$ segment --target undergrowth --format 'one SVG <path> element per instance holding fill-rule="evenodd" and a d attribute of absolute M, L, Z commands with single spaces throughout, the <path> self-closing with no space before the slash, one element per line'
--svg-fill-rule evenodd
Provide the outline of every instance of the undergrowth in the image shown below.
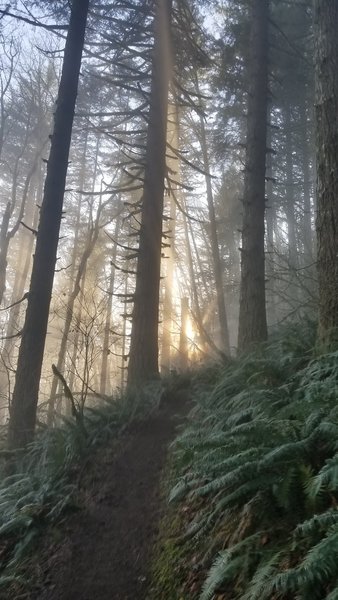
<path fill-rule="evenodd" d="M 314 353 L 315 327 L 310 323 L 303 323 L 276 334 L 271 341 L 228 365 L 212 379 L 203 374 L 195 378 L 195 392 L 196 406 L 191 413 L 188 425 L 176 440 L 174 448 L 176 466 L 180 475 L 170 494 L 170 502 L 181 502 L 193 512 L 185 534 L 186 545 L 199 545 L 199 571 L 208 573 L 202 586 L 200 600 L 227 598 L 234 600 L 271 600 L 288 599 L 307 600 L 338 599 L 338 351 L 319 356 Z"/>
<path fill-rule="evenodd" d="M 94 407 L 84 409 L 81 425 L 74 419 L 64 418 L 60 426 L 52 429 L 40 428 L 37 432 L 35 441 L 27 449 L 23 455 L 19 455 L 12 468 L 12 475 L 6 476 L 7 467 L 5 458 L 1 466 L 0 481 L 0 598 L 17 598 L 29 581 L 25 581 L 26 574 L 25 561 L 30 559 L 40 535 L 46 528 L 58 524 L 65 511 L 76 507 L 77 497 L 76 473 L 78 468 L 95 449 L 111 441 L 132 421 L 147 417 L 159 404 L 163 388 L 157 383 L 121 398 L 107 398 Z"/>
<path fill-rule="evenodd" d="M 157 540 L 152 553 L 149 586 L 147 592 L 147 600 L 163 600 L 163 598 L 167 598 L 171 600 L 188 600 L 188 597 L 182 595 L 182 587 L 188 574 L 185 568 L 185 557 L 187 553 L 187 549 L 182 545 L 177 543 L 177 538 L 184 522 L 184 514 L 181 510 L 176 512 L 176 507 L 172 507 L 161 515 Z M 169 457 L 168 463 L 162 477 L 160 493 L 161 499 L 161 504 L 165 505 L 165 500 L 169 492 L 170 486 L 173 476 L 171 458 Z"/>

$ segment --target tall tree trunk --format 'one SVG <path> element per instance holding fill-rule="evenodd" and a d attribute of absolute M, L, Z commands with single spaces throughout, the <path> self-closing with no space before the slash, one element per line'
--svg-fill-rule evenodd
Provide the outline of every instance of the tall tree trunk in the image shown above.
<path fill-rule="evenodd" d="M 302 156 L 303 188 L 303 193 L 304 197 L 303 201 L 304 211 L 303 223 L 304 233 L 304 261 L 306 266 L 313 262 L 313 246 L 312 223 L 311 193 L 310 172 L 310 157 L 308 133 L 309 127 L 308 128 L 307 105 L 306 98 L 305 96 L 300 108 L 301 128 Z"/>
<path fill-rule="evenodd" d="M 211 182 L 209 158 L 208 153 L 205 126 L 203 116 L 200 116 L 200 140 L 204 165 L 208 207 L 210 227 L 210 237 L 212 253 L 214 278 L 215 282 L 217 296 L 218 316 L 220 328 L 220 348 L 226 355 L 230 355 L 230 347 L 228 326 L 223 283 L 222 267 L 219 249 L 217 226 L 212 187 Z"/>
<path fill-rule="evenodd" d="M 78 302 L 78 309 L 75 318 L 73 317 L 73 321 L 74 325 L 75 333 L 73 341 L 73 347 L 72 354 L 70 360 L 70 364 L 71 368 L 69 376 L 69 387 L 72 392 L 75 386 L 75 381 L 77 378 L 79 369 L 78 364 L 79 350 L 81 331 L 81 326 L 83 314 L 84 305 L 85 301 L 85 293 L 87 272 L 87 268 L 85 267 L 82 277 L 81 284 L 81 289 L 79 293 Z M 66 412 L 69 416 L 71 413 L 71 406 L 66 402 Z"/>
<path fill-rule="evenodd" d="M 154 40 L 149 118 L 146 153 L 146 161 L 142 208 L 142 219 L 140 233 L 137 270 L 128 373 L 128 385 L 136 385 L 159 377 L 158 352 L 159 293 L 160 283 L 164 182 L 166 167 L 166 139 L 169 83 L 171 75 L 171 20 L 172 0 L 157 0 L 154 27 Z"/>
<path fill-rule="evenodd" d="M 100 393 L 105 395 L 108 381 L 108 365 L 109 347 L 111 324 L 112 316 L 113 296 L 115 284 L 115 278 L 116 268 L 115 268 L 117 256 L 117 246 L 121 224 L 121 216 L 117 217 L 114 235 L 114 245 L 112 250 L 109 282 L 108 289 L 108 297 L 106 317 L 105 323 L 103 344 L 102 353 L 102 359 L 100 379 Z"/>
<path fill-rule="evenodd" d="M 286 167 L 285 211 L 287 227 L 288 247 L 288 252 L 287 259 L 288 263 L 289 279 L 290 284 L 287 296 L 287 302 L 288 308 L 292 308 L 299 303 L 299 289 L 297 279 L 297 271 L 299 264 L 298 260 L 297 237 L 297 228 L 295 212 L 295 192 L 293 166 L 293 145 L 292 128 L 293 122 L 289 103 L 287 102 L 285 109 L 285 145 Z"/>
<path fill-rule="evenodd" d="M 184 234 L 186 242 L 187 256 L 188 267 L 189 271 L 190 287 L 192 293 L 193 307 L 192 314 L 201 338 L 205 344 L 210 347 L 217 357 L 224 360 L 225 356 L 223 352 L 219 349 L 204 327 L 202 311 L 200 307 L 199 298 L 194 269 L 193 258 L 186 214 L 183 214 Z"/>
<path fill-rule="evenodd" d="M 293 151 L 292 128 L 292 122 L 289 102 L 285 109 L 285 135 L 286 146 L 285 150 L 286 154 L 286 205 L 285 210 L 286 214 L 288 237 L 288 255 L 289 267 L 291 271 L 291 276 L 293 280 L 295 278 L 295 274 L 298 264 L 297 239 L 296 229 L 295 208 L 294 178 L 293 173 Z"/>
<path fill-rule="evenodd" d="M 268 36 L 269 0 L 252 0 L 251 28 L 251 62 L 249 66 L 249 83 L 245 179 L 244 184 L 241 269 L 240 304 L 238 346 L 240 351 L 246 350 L 252 343 L 263 341 L 267 338 L 266 300 L 265 295 L 265 259 L 264 250 L 265 180 L 267 125 L 268 91 Z"/>
<path fill-rule="evenodd" d="M 57 364 L 57 368 L 59 373 L 63 374 L 64 369 L 66 352 L 69 333 L 73 316 L 73 309 L 76 298 L 80 291 L 84 276 L 89 255 L 87 249 L 89 239 L 87 239 L 82 256 L 80 256 L 79 243 L 81 212 L 83 197 L 79 192 L 76 211 L 73 246 L 71 258 L 69 294 L 66 309 L 66 317 L 59 350 Z M 58 377 L 54 375 L 51 388 L 48 406 L 47 421 L 48 426 L 53 426 L 55 414 L 55 398 L 58 390 L 61 396 L 63 391 L 63 386 Z M 85 133 L 78 184 L 80 191 L 85 189 L 87 148 L 89 135 L 89 129 L 87 125 Z M 99 140 L 97 141 L 94 173 L 96 170 Z M 95 185 L 95 176 L 93 182 L 93 190 Z M 79 257 L 79 264 L 77 268 L 77 261 Z M 89 238 L 91 235 L 91 230 L 89 230 Z M 69 384 L 71 391 L 73 385 Z M 59 405 L 62 406 L 62 400 Z"/>
<path fill-rule="evenodd" d="M 166 248 L 166 269 L 164 281 L 163 316 L 162 341 L 161 352 L 161 371 L 165 373 L 169 373 L 171 366 L 172 343 L 173 309 L 173 291 L 175 268 L 175 247 L 176 225 L 176 210 L 175 193 L 179 196 L 181 179 L 181 174 L 180 163 L 176 154 L 179 149 L 179 109 L 175 104 L 169 105 L 168 118 L 168 129 L 167 136 L 169 148 L 172 147 L 174 151 L 167 158 L 167 162 L 168 172 L 175 174 L 174 178 L 177 191 L 173 191 L 171 181 L 169 187 L 169 196 L 168 200 L 170 209 L 169 234 L 169 247 Z"/>
<path fill-rule="evenodd" d="M 315 60 L 316 82 L 316 138 L 317 160 L 317 199 L 318 205 L 317 228 L 318 257 L 319 301 L 319 342 L 325 347 L 329 347 L 338 341 L 338 35 L 338 4 L 336 0 L 315 0 L 315 31 L 316 49 Z"/>
<path fill-rule="evenodd" d="M 266 190 L 268 203 L 266 213 L 266 240 L 268 260 L 266 265 L 268 286 L 267 295 L 267 299 L 268 319 L 270 324 L 275 324 L 276 318 L 275 278 L 274 257 L 274 239 L 275 217 L 275 212 L 273 186 L 273 175 L 272 144 L 271 123 L 267 130 L 267 144 L 269 151 L 267 155 L 266 169 L 267 181 Z"/>
<path fill-rule="evenodd" d="M 11 449 L 22 447 L 32 440 L 34 435 L 40 380 L 54 276 L 66 178 L 73 122 L 88 10 L 89 0 L 73 0 L 66 43 L 53 132 L 42 206 L 41 211 L 26 314 L 18 360 L 17 372 L 10 413 L 8 444 Z"/>
<path fill-rule="evenodd" d="M 189 363 L 189 352 L 188 348 L 189 344 L 188 337 L 188 330 L 189 308 L 189 299 L 185 297 L 181 299 L 181 327 L 180 331 L 179 354 L 179 363 L 181 371 L 186 371 L 188 367 Z"/>
<path fill-rule="evenodd" d="M 175 266 L 175 242 L 176 220 L 176 205 L 173 197 L 171 193 L 170 198 L 170 247 L 166 249 L 168 255 L 167 259 L 163 306 L 163 330 L 162 337 L 161 360 L 161 369 L 165 372 L 169 372 L 171 367 L 171 352 L 172 336 L 173 314 L 173 290 Z"/>
<path fill-rule="evenodd" d="M 126 373 L 127 369 L 126 367 L 127 329 L 127 319 L 126 315 L 128 311 L 128 305 L 127 303 L 129 291 L 129 278 L 128 273 L 129 261 L 127 261 L 126 272 L 125 277 L 124 296 L 125 300 L 124 305 L 124 315 L 122 315 L 123 319 L 122 338 L 121 361 L 121 394 L 123 394 L 125 389 L 126 377 Z"/>

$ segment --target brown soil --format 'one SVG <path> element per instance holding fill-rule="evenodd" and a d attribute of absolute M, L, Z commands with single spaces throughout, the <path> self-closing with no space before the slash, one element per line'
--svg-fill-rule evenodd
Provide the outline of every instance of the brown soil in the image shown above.
<path fill-rule="evenodd" d="M 99 452 L 86 471 L 81 488 L 81 495 L 84 500 L 85 508 L 68 519 L 62 531 L 62 543 L 50 546 L 45 564 L 40 566 L 43 570 L 43 589 L 33 595 L 34 600 L 146 600 L 152 550 L 156 538 L 160 518 L 164 505 L 160 492 L 161 473 L 166 460 L 168 445 L 173 438 L 177 422 L 176 412 L 184 412 L 181 402 L 179 407 L 175 404 L 162 408 L 158 414 L 145 422 L 134 425 L 121 438 L 117 448 L 115 444 Z"/>

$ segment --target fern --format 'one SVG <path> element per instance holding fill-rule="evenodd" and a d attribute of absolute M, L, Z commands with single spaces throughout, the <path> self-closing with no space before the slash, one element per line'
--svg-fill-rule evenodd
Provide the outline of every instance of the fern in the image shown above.
<path fill-rule="evenodd" d="M 217 590 L 225 581 L 233 579 L 243 568 L 243 552 L 248 553 L 252 547 L 256 545 L 260 538 L 260 533 L 256 533 L 245 540 L 235 545 L 229 550 L 221 552 L 214 562 L 210 570 L 207 578 L 203 586 L 202 592 L 200 596 L 200 600 L 211 600 Z"/>
<path fill-rule="evenodd" d="M 298 524 L 293 534 L 297 537 L 311 537 L 321 535 L 329 529 L 333 525 L 338 524 L 338 510 L 335 508 L 331 508 L 326 511 L 322 513 L 313 515 L 310 519 Z"/>
<path fill-rule="evenodd" d="M 268 600 L 271 596 L 273 589 L 273 580 L 276 574 L 282 556 L 282 552 L 276 552 L 271 556 L 260 562 L 251 580 L 245 593 L 240 596 L 241 600 Z"/>
<path fill-rule="evenodd" d="M 195 502 L 196 498 L 203 497 L 202 506 L 190 525 L 186 538 L 196 538 L 206 556 L 224 544 L 221 532 L 226 532 L 227 547 L 215 560 L 203 588 L 201 599 L 210 599 L 225 581 L 232 581 L 238 598 L 242 588 L 242 600 L 295 597 L 300 600 L 337 598 L 336 581 L 338 577 L 338 512 L 335 507 L 338 500 L 338 411 L 337 403 L 338 351 L 314 358 L 311 345 L 315 338 L 313 325 L 306 323 L 305 343 L 296 326 L 274 337 L 270 344 L 263 345 L 225 369 L 211 393 L 199 399 L 190 422 L 174 445 L 174 456 L 183 477 L 171 496 L 177 500 L 184 495 L 186 502 Z M 261 531 L 269 531 L 263 537 L 263 542 L 254 547 L 249 540 Z M 241 561 L 251 567 L 244 571 L 239 567 Z"/>
<path fill-rule="evenodd" d="M 291 592 L 301 591 L 310 584 L 315 589 L 321 588 L 326 585 L 334 578 L 338 575 L 338 528 L 333 527 L 328 533 L 327 536 L 309 550 L 304 559 L 299 566 L 285 571 L 285 572 L 277 574 L 273 581 L 273 584 L 277 590 L 284 594 Z"/>
<path fill-rule="evenodd" d="M 309 484 L 307 490 L 307 492 L 310 498 L 313 499 L 317 498 L 320 493 L 326 489 L 331 491 L 338 490 L 338 453 L 332 457 L 333 458 L 328 459 L 322 468 Z"/>

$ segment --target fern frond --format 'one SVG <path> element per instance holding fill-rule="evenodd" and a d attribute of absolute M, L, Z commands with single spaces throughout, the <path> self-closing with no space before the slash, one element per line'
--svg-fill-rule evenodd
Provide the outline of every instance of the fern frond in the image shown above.
<path fill-rule="evenodd" d="M 331 458 L 327 460 L 325 464 L 316 476 L 312 480 L 309 484 L 306 491 L 310 499 L 313 500 L 317 498 L 320 493 L 326 489 L 331 490 L 338 490 L 338 453 Z"/>
<path fill-rule="evenodd" d="M 289 569 L 282 573 L 279 573 L 274 579 L 274 584 L 277 590 L 283 593 L 296 592 L 311 586 L 315 589 L 319 586 L 322 587 L 327 584 L 338 575 L 338 527 L 333 527 L 328 532 L 326 536 L 317 544 L 311 548 L 299 566 Z"/>
<path fill-rule="evenodd" d="M 203 586 L 200 600 L 211 600 L 219 587 L 227 580 L 231 580 L 240 572 L 243 567 L 243 552 L 247 551 L 255 545 L 260 538 L 261 533 L 256 533 L 235 545 L 229 550 L 221 552 L 214 562 L 210 569 L 206 580 Z"/>
<path fill-rule="evenodd" d="M 338 524 L 338 512 L 337 508 L 332 508 L 322 513 L 316 514 L 309 519 L 303 522 L 298 524 L 294 532 L 294 536 L 307 537 L 323 534 L 329 528 L 334 525 Z"/>
<path fill-rule="evenodd" d="M 270 557 L 259 563 L 254 575 L 251 580 L 245 593 L 240 596 L 240 600 L 267 600 L 271 598 L 274 585 L 273 580 L 276 575 L 282 552 L 276 552 Z"/>

